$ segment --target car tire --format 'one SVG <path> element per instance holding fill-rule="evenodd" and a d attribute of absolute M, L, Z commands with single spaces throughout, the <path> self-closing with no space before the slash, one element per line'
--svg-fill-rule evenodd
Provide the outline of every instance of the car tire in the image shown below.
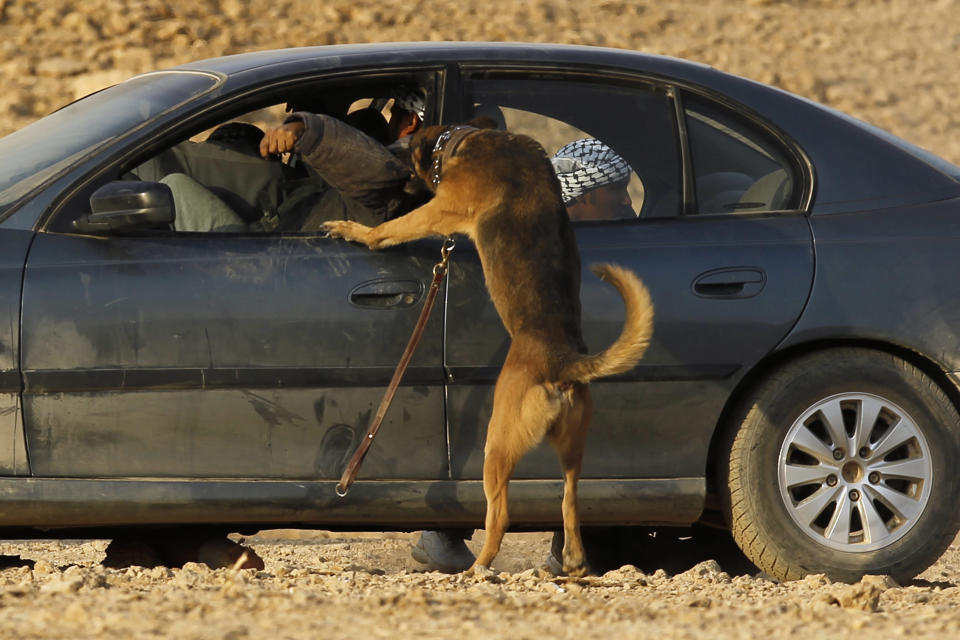
<path fill-rule="evenodd" d="M 721 465 L 726 513 L 734 539 L 750 560 L 773 577 L 787 581 L 819 572 L 836 581 L 854 582 L 867 574 L 885 574 L 904 584 L 938 559 L 955 537 L 960 526 L 960 475 L 955 471 L 960 459 L 960 415 L 941 388 L 928 376 L 905 360 L 881 351 L 847 347 L 814 353 L 789 362 L 766 377 L 750 394 L 736 419 L 737 429 Z"/>

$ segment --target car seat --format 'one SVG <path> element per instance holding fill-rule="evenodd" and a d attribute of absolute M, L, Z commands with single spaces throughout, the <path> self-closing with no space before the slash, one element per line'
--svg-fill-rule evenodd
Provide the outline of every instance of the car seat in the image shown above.
<path fill-rule="evenodd" d="M 743 194 L 737 203 L 736 210 L 741 211 L 771 211 L 785 208 L 792 193 L 792 184 L 786 170 L 779 168 L 763 176 L 752 184 Z"/>

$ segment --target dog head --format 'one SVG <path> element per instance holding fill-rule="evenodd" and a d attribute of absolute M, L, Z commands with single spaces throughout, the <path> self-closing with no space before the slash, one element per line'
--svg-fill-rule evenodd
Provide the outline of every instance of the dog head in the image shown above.
<path fill-rule="evenodd" d="M 439 166 L 438 154 L 442 154 L 447 151 L 445 144 L 446 140 L 455 130 L 463 128 L 465 125 L 435 125 L 422 128 L 412 135 L 409 144 L 410 162 L 416 176 L 427 185 L 430 190 L 435 190 L 436 184 L 434 178 Z M 496 128 L 496 122 L 486 116 L 473 119 L 465 126 L 474 129 L 491 129 Z"/>
<path fill-rule="evenodd" d="M 409 143 L 410 161 L 415 175 L 432 190 L 434 190 L 430 177 L 434 161 L 434 154 L 438 140 L 442 134 L 453 129 L 453 126 L 445 126 L 435 125 L 421 128 L 411 136 Z"/>

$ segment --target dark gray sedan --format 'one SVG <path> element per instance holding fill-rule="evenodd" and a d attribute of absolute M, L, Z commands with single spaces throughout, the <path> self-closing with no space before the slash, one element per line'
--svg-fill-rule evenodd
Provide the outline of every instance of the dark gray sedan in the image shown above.
<path fill-rule="evenodd" d="M 144 74 L 76 102 L 0 141 L 0 525 L 7 535 L 95 535 L 125 527 L 211 525 L 240 530 L 275 527 L 400 528 L 479 526 L 483 521 L 482 445 L 496 377 L 508 340 L 486 293 L 477 254 L 462 238 L 454 251 L 445 290 L 379 437 L 348 497 L 338 499 L 333 486 L 375 410 L 417 318 L 441 242 L 421 242 L 380 252 L 323 237 L 290 213 L 297 184 L 323 185 L 297 158 L 263 159 L 237 139 L 282 121 L 289 107 L 341 117 L 361 107 L 385 111 L 400 87 L 418 87 L 426 97 L 426 123 L 455 123 L 485 114 L 510 130 L 534 135 L 550 154 L 573 139 L 599 138 L 631 164 L 629 217 L 573 223 L 584 265 L 606 260 L 634 269 L 651 289 L 657 314 L 653 345 L 632 372 L 594 383 L 594 414 L 579 491 L 585 526 L 725 524 L 753 563 L 783 580 L 818 571 L 845 580 L 876 572 L 907 580 L 935 560 L 957 533 L 960 447 L 960 168 L 854 119 L 792 95 L 700 64 L 618 50 L 555 46 L 462 43 L 317 47 L 245 54 Z M 233 207 L 250 226 L 244 231 L 174 231 L 169 195 L 154 186 L 158 166 L 190 175 Z M 551 451 L 541 447 L 522 461 L 511 484 L 511 521 L 518 528 L 554 528 L 561 522 L 559 468 Z M 610 343 L 622 327 L 623 307 L 615 291 L 585 272 L 582 291 L 584 335 L 592 352 Z M 210 149 L 234 156 L 211 171 L 190 160 Z"/>

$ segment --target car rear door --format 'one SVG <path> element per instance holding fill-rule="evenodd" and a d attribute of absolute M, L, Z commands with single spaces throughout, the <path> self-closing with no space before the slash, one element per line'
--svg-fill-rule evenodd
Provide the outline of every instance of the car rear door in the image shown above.
<path fill-rule="evenodd" d="M 632 195 L 638 218 L 574 223 L 583 267 L 581 294 L 584 337 L 591 353 L 605 348 L 621 332 L 624 308 L 617 292 L 587 270 L 593 262 L 612 262 L 634 270 L 650 289 L 655 307 L 655 337 L 646 355 L 632 372 L 593 383 L 594 410 L 583 470 L 584 478 L 703 478 L 711 437 L 732 389 L 748 369 L 777 345 L 799 317 L 809 293 L 813 272 L 813 250 L 807 220 L 799 205 L 805 192 L 805 176 L 767 131 L 705 101 L 691 99 L 681 119 L 675 90 L 652 83 L 557 77 L 547 73 L 485 69 L 466 74 L 470 101 L 488 113 L 495 104 L 509 129 L 535 136 L 550 154 L 574 137 L 597 137 L 630 162 L 635 172 Z M 451 471 L 456 479 L 482 476 L 482 444 L 491 407 L 493 384 L 510 342 L 486 294 L 476 254 L 459 246 L 453 258 L 448 304 L 446 362 L 448 367 Z M 556 478 L 560 472 L 556 456 L 543 444 L 520 463 L 515 478 Z M 779 183 L 750 187 L 778 169 L 788 173 L 789 187 L 774 198 Z M 691 146 L 681 145 L 681 130 Z"/>

